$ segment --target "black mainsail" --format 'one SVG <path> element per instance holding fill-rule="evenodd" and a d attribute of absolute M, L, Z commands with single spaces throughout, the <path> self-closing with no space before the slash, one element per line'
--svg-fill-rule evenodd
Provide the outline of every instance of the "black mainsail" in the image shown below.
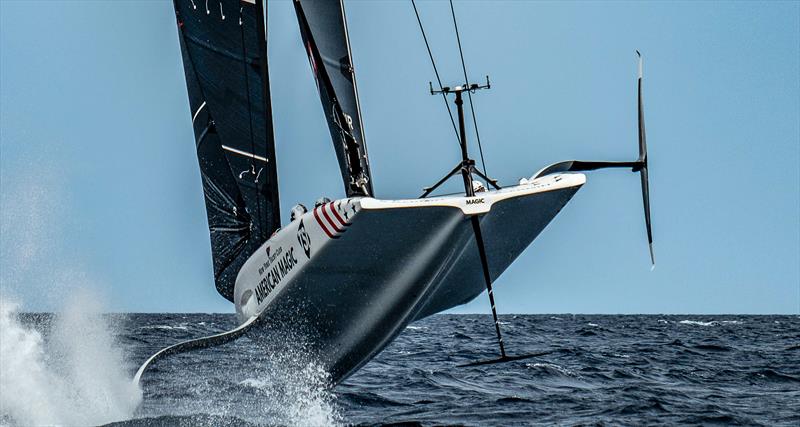
<path fill-rule="evenodd" d="M 174 0 L 181 48 L 209 225 L 216 288 L 222 296 L 232 301 L 235 279 L 242 265 L 280 225 L 278 190 L 267 61 L 265 14 L 262 0 Z"/>
<path fill-rule="evenodd" d="M 334 148 L 339 162 L 347 196 L 373 195 L 373 190 L 352 59 L 349 42 L 344 8 L 340 0 L 293 0 L 305 49 L 316 80 L 322 105 L 333 141 Z"/>

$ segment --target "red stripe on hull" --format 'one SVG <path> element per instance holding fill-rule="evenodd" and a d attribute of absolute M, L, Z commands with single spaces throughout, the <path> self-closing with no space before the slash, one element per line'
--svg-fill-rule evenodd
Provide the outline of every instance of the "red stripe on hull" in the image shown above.
<path fill-rule="evenodd" d="M 314 208 L 313 213 L 316 220 L 322 229 L 328 237 L 332 239 L 336 238 L 328 229 L 323 222 L 318 213 L 318 208 Z"/>
<path fill-rule="evenodd" d="M 334 207 L 334 203 L 329 203 L 328 206 L 333 215 L 339 222 L 342 226 L 346 227 L 350 225 L 343 220 L 337 211 Z"/>
<path fill-rule="evenodd" d="M 320 209 L 330 225 L 332 226 L 333 230 L 337 233 L 341 233 L 343 232 L 331 218 L 325 209 L 325 205 L 324 205 L 320 207 Z"/>

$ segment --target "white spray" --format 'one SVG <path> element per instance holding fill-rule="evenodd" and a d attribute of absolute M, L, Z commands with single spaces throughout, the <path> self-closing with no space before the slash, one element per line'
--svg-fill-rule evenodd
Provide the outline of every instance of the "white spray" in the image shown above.
<path fill-rule="evenodd" d="M 33 162 L 43 167 L 25 168 L 28 162 L 22 161 L 15 165 L 4 167 L 1 174 L 0 220 L 0 424 L 25 425 L 95 425 L 130 418 L 141 399 L 141 393 L 127 375 L 123 358 L 107 320 L 101 314 L 102 309 L 95 296 L 81 289 L 91 285 L 83 269 L 70 257 L 65 257 L 61 242 L 63 225 L 59 221 L 66 208 L 60 199 L 67 196 L 62 186 L 63 178 L 55 168 L 40 161 Z M 59 309 L 50 325 L 21 323 L 20 311 L 27 301 L 38 309 Z"/>
<path fill-rule="evenodd" d="M 328 374 L 316 363 L 301 362 L 287 365 L 282 365 L 282 369 L 275 371 L 270 375 L 248 378 L 240 382 L 240 385 L 259 389 L 261 393 L 269 398 L 271 415 L 264 418 L 271 424 L 299 424 L 321 426 L 336 426 L 342 423 L 341 415 L 335 403 L 335 397 L 325 385 L 328 379 Z"/>
<path fill-rule="evenodd" d="M 124 360 L 114 341 L 112 333 L 100 312 L 100 307 L 95 298 L 84 292 L 76 295 L 67 302 L 63 312 L 57 315 L 49 338 L 46 342 L 38 330 L 21 324 L 18 318 L 17 305 L 6 296 L 0 297 L 0 414 L 18 425 L 96 425 L 130 418 L 141 400 L 141 392 L 131 381 L 124 369 Z"/>

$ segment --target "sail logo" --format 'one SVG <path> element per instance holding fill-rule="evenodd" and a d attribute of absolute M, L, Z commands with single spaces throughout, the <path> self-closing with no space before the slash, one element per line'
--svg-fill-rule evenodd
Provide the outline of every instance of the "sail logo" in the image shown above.
<path fill-rule="evenodd" d="M 297 239 L 308 259 L 310 259 L 311 247 L 311 241 L 310 237 L 305 228 L 301 218 L 298 228 L 297 235 Z"/>
<path fill-rule="evenodd" d="M 346 122 L 349 130 L 350 131 L 352 132 L 354 130 L 353 121 L 352 117 L 348 114 L 347 113 L 343 113 Z"/>
<path fill-rule="evenodd" d="M 466 200 L 466 204 L 469 205 L 481 204 L 485 203 L 484 198 L 479 198 L 475 199 L 468 199 Z"/>
<path fill-rule="evenodd" d="M 288 274 L 299 263 L 293 252 L 294 248 L 292 247 L 281 257 L 277 261 L 262 279 L 256 287 L 255 291 L 258 304 L 262 303 L 273 289 L 277 287 Z M 280 252 L 276 251 L 276 255 Z"/>

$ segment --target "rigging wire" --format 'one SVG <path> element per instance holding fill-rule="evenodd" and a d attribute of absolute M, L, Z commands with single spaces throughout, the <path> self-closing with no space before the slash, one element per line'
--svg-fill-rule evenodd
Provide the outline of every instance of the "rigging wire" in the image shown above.
<path fill-rule="evenodd" d="M 488 176 L 488 172 L 486 169 L 483 151 L 475 113 L 474 106 L 471 94 L 473 92 L 468 90 L 467 92 L 475 131 L 483 170 L 484 174 Z M 465 64 L 462 47 L 460 39 L 456 16 L 454 11 L 453 0 L 450 0 L 450 5 L 455 31 L 457 39 L 461 62 L 465 80 L 465 85 L 469 86 L 469 81 Z M 488 188 L 488 181 L 487 186 Z"/>
<path fill-rule="evenodd" d="M 248 59 L 245 41 L 244 30 L 244 26 L 240 25 L 240 29 L 242 48 L 242 61 L 244 72 L 244 80 L 247 96 L 249 123 L 251 153 L 256 153 L 255 146 L 253 128 L 253 120 L 252 103 L 250 97 L 250 89 L 248 67 Z M 262 235 L 258 237 L 265 238 L 266 236 L 266 230 L 261 229 L 261 223 L 264 219 L 261 213 L 261 206 L 262 202 L 261 198 L 258 194 L 258 179 L 260 172 L 256 173 L 254 158 L 250 158 L 251 169 L 254 176 L 254 184 L 257 194 L 256 202 L 258 223 L 259 223 L 259 231 Z"/>
<path fill-rule="evenodd" d="M 429 56 L 437 81 L 440 91 L 442 91 L 443 87 L 433 55 L 420 18 L 416 5 L 415 0 L 411 0 L 412 5 L 415 12 L 416 16 Z M 460 138 L 451 109 L 450 105 L 444 92 L 441 92 L 442 98 L 446 106 L 457 141 L 460 143 Z"/>

